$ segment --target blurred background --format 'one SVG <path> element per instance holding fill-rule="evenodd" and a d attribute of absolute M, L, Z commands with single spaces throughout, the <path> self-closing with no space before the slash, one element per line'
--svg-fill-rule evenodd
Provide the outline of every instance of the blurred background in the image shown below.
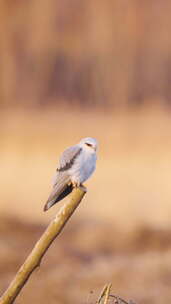
<path fill-rule="evenodd" d="M 51 180 L 56 168 L 59 155 L 65 148 L 78 142 L 82 137 L 89 136 L 97 138 L 99 142 L 97 170 L 91 179 L 86 183 L 88 193 L 59 238 L 52 245 L 42 263 L 41 267 L 32 277 L 15 303 L 46 303 L 48 298 L 50 303 L 95 303 L 99 293 L 105 283 L 111 281 L 115 293 L 127 299 L 132 299 L 136 302 L 146 304 L 169 302 L 171 298 L 171 190 L 170 183 L 171 161 L 171 87 L 171 40 L 170 35 L 171 21 L 170 16 L 171 2 L 158 0 L 144 1 L 107 0 L 81 1 L 77 0 L 49 1 L 39 0 L 21 1 L 0 0 L 0 136 L 1 140 L 0 157 L 0 270 L 1 276 L 0 293 L 4 291 L 49 222 L 63 203 L 56 205 L 45 214 L 42 210 L 51 189 Z"/>

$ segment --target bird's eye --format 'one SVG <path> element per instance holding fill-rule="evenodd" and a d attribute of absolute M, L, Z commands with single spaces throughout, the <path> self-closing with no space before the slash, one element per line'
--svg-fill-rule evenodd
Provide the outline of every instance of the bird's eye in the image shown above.
<path fill-rule="evenodd" d="M 92 144 L 88 143 L 86 143 L 87 146 L 92 147 Z"/>

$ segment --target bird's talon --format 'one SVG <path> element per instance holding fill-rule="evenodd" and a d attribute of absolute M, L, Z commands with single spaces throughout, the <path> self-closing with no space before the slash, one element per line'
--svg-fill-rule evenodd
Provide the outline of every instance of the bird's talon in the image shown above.
<path fill-rule="evenodd" d="M 80 185 L 80 183 L 76 182 L 72 182 L 73 188 L 78 188 Z"/>

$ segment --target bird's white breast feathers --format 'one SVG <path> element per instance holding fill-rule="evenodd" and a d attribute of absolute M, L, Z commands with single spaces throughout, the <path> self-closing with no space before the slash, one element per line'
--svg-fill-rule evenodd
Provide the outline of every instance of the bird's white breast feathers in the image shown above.
<path fill-rule="evenodd" d="M 72 182 L 81 183 L 82 183 L 88 179 L 91 175 L 95 169 L 97 156 L 96 157 L 96 153 L 83 148 L 80 154 L 76 160 L 75 161 L 73 165 L 68 171 L 68 172 L 71 177 Z"/>

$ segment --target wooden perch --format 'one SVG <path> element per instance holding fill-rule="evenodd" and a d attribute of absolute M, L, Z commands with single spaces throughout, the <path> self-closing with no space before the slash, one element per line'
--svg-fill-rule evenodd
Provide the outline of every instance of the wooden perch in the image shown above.
<path fill-rule="evenodd" d="M 49 225 L 39 240 L 26 260 L 17 273 L 15 277 L 8 288 L 5 292 L 0 299 L 0 304 L 8 304 L 13 303 L 22 288 L 23 287 L 34 270 L 39 266 L 44 255 L 53 241 L 58 236 L 69 219 L 75 210 L 78 206 L 84 196 L 86 192 L 86 188 L 82 187 L 73 190 L 73 192 L 70 201 L 64 204 L 61 208 L 53 221 Z"/>

